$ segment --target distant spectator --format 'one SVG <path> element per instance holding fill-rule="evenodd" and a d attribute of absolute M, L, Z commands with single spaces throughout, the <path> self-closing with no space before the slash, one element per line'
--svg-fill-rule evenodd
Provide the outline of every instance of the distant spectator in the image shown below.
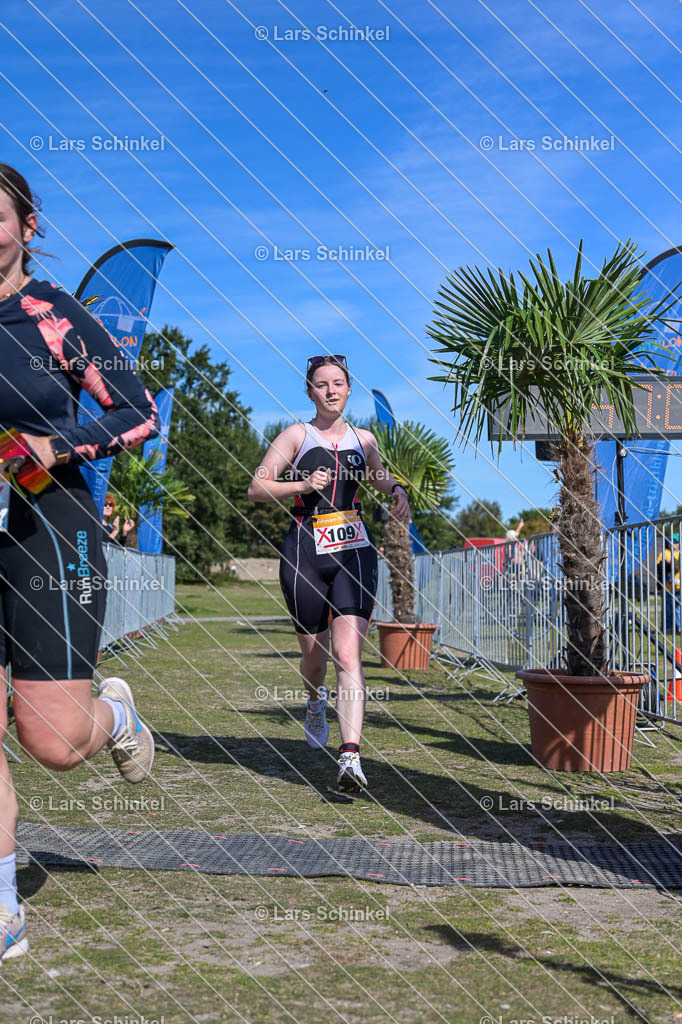
<path fill-rule="evenodd" d="M 657 557 L 657 571 L 659 582 L 663 589 L 664 603 L 664 616 L 666 632 L 672 632 L 674 621 L 676 633 L 682 632 L 680 569 L 680 549 L 679 534 L 675 532 L 672 536 L 672 544 L 667 541 L 664 548 Z"/>
<path fill-rule="evenodd" d="M 516 528 L 509 528 L 505 533 L 505 539 L 507 543 L 515 543 L 514 549 L 506 548 L 507 554 L 507 568 L 518 573 L 523 572 L 524 562 L 524 555 L 526 547 L 526 541 L 520 541 L 519 536 L 524 526 L 524 520 L 521 518 Z"/>
<path fill-rule="evenodd" d="M 103 511 L 102 526 L 105 534 L 104 541 L 115 542 L 123 546 L 128 535 L 135 526 L 135 521 L 131 519 L 125 521 L 122 530 L 122 535 L 120 535 L 120 516 L 114 516 L 116 505 L 116 498 L 111 494 L 107 494 L 105 500 Z"/>
<path fill-rule="evenodd" d="M 508 541 L 519 541 L 519 536 L 524 526 L 524 522 L 523 518 L 521 518 L 516 528 L 508 528 L 505 534 L 505 539 Z"/>

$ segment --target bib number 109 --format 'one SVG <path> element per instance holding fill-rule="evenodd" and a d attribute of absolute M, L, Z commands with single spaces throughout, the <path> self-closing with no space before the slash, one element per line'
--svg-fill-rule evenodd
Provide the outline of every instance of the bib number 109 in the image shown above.
<path fill-rule="evenodd" d="M 346 518 L 340 514 L 316 517 L 313 522 L 314 535 L 317 554 L 324 554 L 333 553 L 341 550 L 358 548 L 370 545 L 365 525 L 356 513 L 350 518 Z"/>

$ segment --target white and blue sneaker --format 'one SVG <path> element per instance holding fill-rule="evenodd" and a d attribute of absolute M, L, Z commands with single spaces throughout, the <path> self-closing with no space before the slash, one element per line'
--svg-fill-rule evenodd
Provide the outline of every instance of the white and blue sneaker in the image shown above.
<path fill-rule="evenodd" d="M 106 744 L 119 771 L 126 781 L 133 784 L 142 783 L 150 774 L 155 752 L 154 741 L 150 730 L 137 716 L 130 687 L 124 680 L 117 677 L 110 677 L 101 681 L 98 690 L 98 697 L 105 697 L 123 702 L 126 712 L 126 724 L 115 737 L 110 738 Z"/>
<path fill-rule="evenodd" d="M 310 698 L 308 698 L 304 728 L 305 737 L 309 746 L 316 749 L 324 748 L 329 735 L 329 726 L 326 718 L 327 700 L 328 692 L 326 686 L 321 686 L 319 690 L 319 710 L 312 712 Z"/>
<path fill-rule="evenodd" d="M 23 905 L 19 906 L 18 914 L 11 913 L 5 904 L 0 903 L 0 963 L 7 959 L 17 957 L 28 952 L 28 940 L 26 936 L 26 928 L 24 910 Z"/>

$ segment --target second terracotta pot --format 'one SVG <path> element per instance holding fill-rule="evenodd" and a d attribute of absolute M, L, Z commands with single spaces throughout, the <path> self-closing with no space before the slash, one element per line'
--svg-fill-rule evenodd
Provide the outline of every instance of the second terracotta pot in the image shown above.
<path fill-rule="evenodd" d="M 434 632 L 439 624 L 427 624 L 423 623 L 405 624 L 395 622 L 389 623 L 377 622 L 380 641 L 381 663 L 382 668 L 393 668 L 399 670 L 428 670 Z"/>
<path fill-rule="evenodd" d="M 559 771 L 594 771 L 605 772 L 624 771 L 630 768 L 638 698 L 642 687 L 649 679 L 648 674 L 616 671 L 607 678 L 571 676 L 556 670 L 520 670 L 517 675 L 524 683 L 527 690 L 532 752 L 535 759 L 546 768 Z"/>

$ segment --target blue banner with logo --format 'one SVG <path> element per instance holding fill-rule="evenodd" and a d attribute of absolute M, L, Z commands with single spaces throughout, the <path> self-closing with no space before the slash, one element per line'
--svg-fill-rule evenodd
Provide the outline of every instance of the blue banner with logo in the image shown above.
<path fill-rule="evenodd" d="M 75 293 L 75 297 L 82 302 L 93 296 L 99 297 L 87 306 L 88 311 L 99 320 L 112 336 L 127 360 L 136 365 L 154 293 L 156 282 L 166 255 L 173 248 L 169 242 L 154 239 L 137 239 L 118 244 L 102 255 L 87 272 Z M 94 460 L 82 466 L 81 471 L 90 489 L 101 517 L 111 469 L 112 457 Z M 88 393 L 83 390 L 80 400 L 78 419 L 81 423 L 100 418 L 103 410 Z"/>
<path fill-rule="evenodd" d="M 158 451 L 160 457 L 154 468 L 154 473 L 160 474 L 166 466 L 169 433 L 172 412 L 174 389 L 161 390 L 155 397 L 159 418 L 159 435 L 144 443 L 143 454 L 145 458 Z M 140 525 L 138 529 L 138 546 L 140 551 L 159 555 L 162 551 L 162 509 L 147 513 L 147 507 L 143 506 L 140 510 Z"/>
<path fill-rule="evenodd" d="M 643 344 L 641 352 L 650 352 L 653 363 L 670 375 L 682 373 L 682 299 L 678 287 L 682 281 L 682 247 L 667 251 L 650 262 L 642 275 L 642 287 L 651 297 L 653 305 L 678 291 L 678 300 L 666 313 L 667 324 L 658 328 L 655 341 L 665 346 L 664 352 L 648 343 Z M 628 453 L 623 464 L 626 521 L 632 522 L 656 519 L 660 512 L 663 484 L 670 447 L 669 440 L 655 440 L 627 441 L 624 445 Z M 616 441 L 601 441 L 596 444 L 596 460 L 600 468 L 597 480 L 597 498 L 601 507 L 602 522 L 607 529 L 614 525 L 618 500 L 616 478 Z M 648 365 L 643 362 L 643 373 Z"/>

